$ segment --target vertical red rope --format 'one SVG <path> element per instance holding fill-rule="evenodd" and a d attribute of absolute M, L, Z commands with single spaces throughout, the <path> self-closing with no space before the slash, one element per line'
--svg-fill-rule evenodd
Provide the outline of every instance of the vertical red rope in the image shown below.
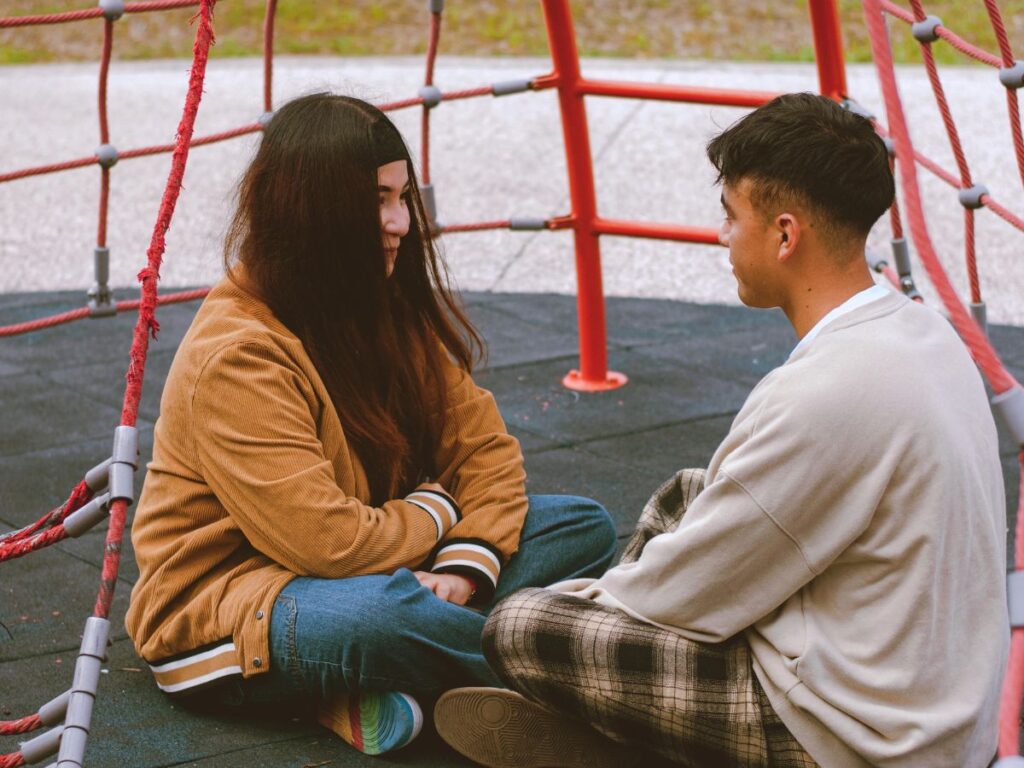
<path fill-rule="evenodd" d="M 98 107 L 100 144 L 109 144 L 109 134 L 107 96 L 107 92 L 109 69 L 112 53 L 113 31 L 113 21 L 105 18 L 104 25 L 104 35 L 99 74 L 98 95 Z M 101 167 L 101 179 L 97 233 L 96 243 L 98 247 L 106 247 L 107 234 L 110 180 L 109 168 Z"/>
<path fill-rule="evenodd" d="M 439 40 L 441 24 L 441 12 L 433 12 L 431 16 L 431 20 L 426 61 L 426 69 L 424 82 L 425 86 L 433 85 L 434 72 Z M 430 146 L 429 137 L 431 107 L 424 105 L 421 120 L 421 184 L 430 184 L 429 150 Z"/>
<path fill-rule="evenodd" d="M 965 240 L 965 254 L 971 302 L 976 304 L 982 301 L 980 282 L 977 265 L 976 252 L 975 225 L 975 211 L 965 207 L 964 212 Z"/>
<path fill-rule="evenodd" d="M 890 208 L 890 216 L 892 235 L 893 239 L 900 239 L 904 237 L 902 220 L 899 207 L 898 196 L 894 196 L 893 202 Z M 890 168 L 895 179 L 896 173 L 895 160 L 894 156 L 890 156 Z"/>
<path fill-rule="evenodd" d="M 1009 663 L 1001 698 L 999 742 L 999 757 L 1019 754 L 1021 705 L 1024 698 L 1024 629 L 1014 629 L 1012 633 Z M 1020 478 L 1019 499 L 1015 537 L 1015 562 L 1017 571 L 1024 567 L 1024 450 L 1019 457 Z"/>
<path fill-rule="evenodd" d="M 263 50 L 264 86 L 264 112 L 272 112 L 272 84 L 274 25 L 276 14 L 277 0 L 267 0 L 263 28 Z"/>
<path fill-rule="evenodd" d="M 1007 102 L 1012 136 L 1018 168 L 1023 183 L 1024 181 L 1024 139 L 1022 135 L 1021 123 L 1017 92 L 1015 88 L 1006 88 Z M 984 0 L 987 11 L 998 43 L 1003 67 L 1012 67 L 1015 63 L 1011 46 L 996 0 Z"/>
<path fill-rule="evenodd" d="M 123 426 L 135 426 L 143 382 L 150 333 L 155 337 L 159 329 L 155 316 L 159 272 L 166 246 L 165 236 L 170 224 L 181 188 L 202 91 L 209 50 L 214 41 L 212 18 L 215 0 L 203 0 L 197 16 L 198 20 L 189 85 L 182 117 L 178 127 L 170 172 L 147 254 L 147 264 L 138 275 L 142 284 L 139 316 L 134 330 L 121 421 Z M 95 617 L 108 617 L 116 582 L 127 509 L 125 499 L 113 501 L 106 540 L 101 582 L 94 611 Z"/>

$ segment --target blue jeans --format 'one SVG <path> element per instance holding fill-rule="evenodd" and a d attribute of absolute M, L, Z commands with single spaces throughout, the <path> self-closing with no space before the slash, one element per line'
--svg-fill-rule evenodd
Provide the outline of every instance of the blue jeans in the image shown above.
<path fill-rule="evenodd" d="M 610 516 L 599 504 L 583 497 L 531 495 L 518 551 L 503 568 L 496 592 L 490 602 L 468 609 L 439 599 L 404 567 L 389 576 L 375 575 L 330 580 L 298 576 L 283 589 L 275 602 L 270 623 L 271 669 L 265 674 L 242 680 L 234 680 L 209 693 L 217 704 L 229 707 L 321 699 L 352 689 L 396 690 L 430 697 L 452 687 L 469 685 L 502 686 L 482 656 L 481 635 L 487 615 L 499 600 L 524 587 L 545 586 L 567 578 L 600 576 L 609 566 L 616 550 L 616 535 Z"/>

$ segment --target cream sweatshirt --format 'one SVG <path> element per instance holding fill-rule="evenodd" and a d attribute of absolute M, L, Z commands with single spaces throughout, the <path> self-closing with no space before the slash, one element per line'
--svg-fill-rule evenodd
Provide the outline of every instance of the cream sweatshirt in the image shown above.
<path fill-rule="evenodd" d="M 752 651 L 754 669 L 774 708 L 805 749 L 825 768 L 854 766 L 984 768 L 995 752 L 999 697 L 1009 646 L 1005 585 L 1006 509 L 995 427 L 979 373 L 950 325 L 934 311 L 893 293 L 836 319 L 755 387 L 710 463 L 705 487 L 675 531 L 651 539 L 639 561 L 613 568 L 598 580 L 565 582 L 552 588 L 589 598 L 695 640 L 714 643 L 745 631 Z"/>

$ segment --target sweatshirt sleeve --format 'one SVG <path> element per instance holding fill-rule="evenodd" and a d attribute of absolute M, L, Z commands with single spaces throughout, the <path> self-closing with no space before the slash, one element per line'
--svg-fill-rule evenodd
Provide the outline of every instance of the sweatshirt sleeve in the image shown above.
<path fill-rule="evenodd" d="M 487 600 L 496 588 L 502 567 L 517 550 L 527 508 L 523 459 L 518 441 L 509 434 L 491 393 L 477 386 L 468 373 L 453 364 L 448 367 L 448 399 L 441 438 L 436 456 L 437 482 L 449 492 L 461 518 L 444 537 L 437 550 L 432 571 L 467 574 L 476 584 L 478 600 Z"/>
<path fill-rule="evenodd" d="M 192 399 L 193 446 L 206 482 L 252 546 L 293 573 L 324 578 L 335 578 L 374 573 L 389 573 L 399 567 L 413 567 L 423 562 L 456 520 L 410 500 L 392 500 L 377 509 L 347 495 L 337 484 L 331 462 L 325 456 L 316 427 L 320 407 L 308 381 L 283 352 L 262 343 L 246 342 L 224 347 L 209 359 L 197 379 Z"/>
<path fill-rule="evenodd" d="M 756 425 L 724 460 L 709 485 L 691 504 L 677 529 L 649 540 L 639 560 L 615 567 L 591 584 L 566 584 L 560 589 L 614 608 L 699 641 L 720 642 L 756 623 L 785 602 L 838 557 L 868 527 L 893 466 L 875 452 L 863 450 L 850 424 L 870 420 L 855 406 L 840 410 L 811 396 L 796 407 L 789 401 L 769 401 L 756 418 Z M 871 431 L 873 424 L 863 423 L 860 430 Z"/>

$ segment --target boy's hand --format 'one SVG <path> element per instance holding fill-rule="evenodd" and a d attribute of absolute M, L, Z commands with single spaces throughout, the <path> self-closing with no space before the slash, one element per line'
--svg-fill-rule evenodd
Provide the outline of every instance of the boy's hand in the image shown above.
<path fill-rule="evenodd" d="M 474 584 L 467 578 L 458 574 L 415 571 L 414 575 L 422 586 L 427 587 L 440 599 L 459 605 L 466 605 L 474 593 Z"/>

